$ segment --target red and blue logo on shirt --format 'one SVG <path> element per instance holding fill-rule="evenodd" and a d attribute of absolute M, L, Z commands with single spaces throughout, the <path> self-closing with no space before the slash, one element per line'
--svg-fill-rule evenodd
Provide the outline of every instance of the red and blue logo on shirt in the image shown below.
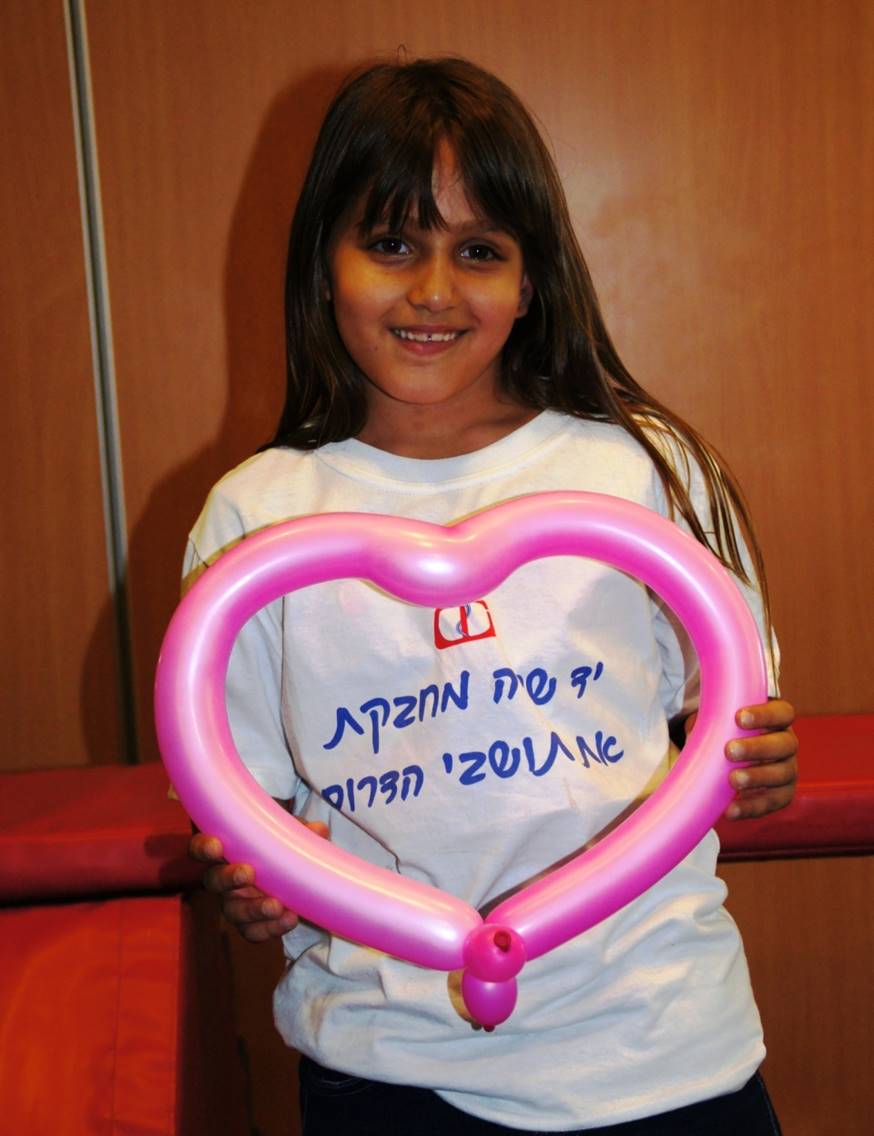
<path fill-rule="evenodd" d="M 439 650 L 464 643 L 472 642 L 496 636 L 493 618 L 485 601 L 481 600 L 455 608 L 436 609 L 434 615 L 434 633 L 435 645 Z"/>

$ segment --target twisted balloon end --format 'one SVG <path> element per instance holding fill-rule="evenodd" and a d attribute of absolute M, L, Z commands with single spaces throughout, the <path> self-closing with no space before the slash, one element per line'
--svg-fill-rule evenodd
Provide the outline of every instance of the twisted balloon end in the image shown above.
<path fill-rule="evenodd" d="M 462 979 L 462 994 L 466 1007 L 474 1019 L 489 1031 L 509 1017 L 513 1011 L 517 998 L 517 984 L 515 978 L 524 964 L 526 956 L 524 944 L 519 935 L 510 928 L 494 924 L 484 923 L 469 934 L 464 947 L 465 970 Z"/>
<path fill-rule="evenodd" d="M 496 1026 L 507 1020 L 514 1010 L 517 998 L 517 984 L 515 978 L 497 982 L 491 982 L 480 979 L 466 969 L 462 977 L 461 989 L 465 1005 L 472 1018 L 489 1032 Z"/>

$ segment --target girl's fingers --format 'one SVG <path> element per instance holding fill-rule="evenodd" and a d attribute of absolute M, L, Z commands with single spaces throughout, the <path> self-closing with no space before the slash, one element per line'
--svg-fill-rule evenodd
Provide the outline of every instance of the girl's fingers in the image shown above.
<path fill-rule="evenodd" d="M 783 699 L 775 698 L 765 703 L 741 708 L 736 715 L 736 721 L 738 726 L 743 729 L 770 729 L 784 730 L 791 726 L 795 716 L 794 708 L 791 703 Z"/>
<path fill-rule="evenodd" d="M 790 730 L 778 730 L 780 731 L 731 740 L 726 747 L 726 755 L 731 761 L 746 762 L 768 762 L 794 759 L 798 746 L 796 736 Z"/>
<path fill-rule="evenodd" d="M 222 903 L 222 912 L 226 919 L 239 930 L 243 937 L 252 942 L 262 942 L 282 935 L 297 925 L 298 917 L 292 912 L 285 909 L 279 900 L 265 896 L 256 889 L 243 889 L 248 893 L 255 894 L 241 896 L 236 893 L 224 897 Z"/>
<path fill-rule="evenodd" d="M 203 883 L 206 888 L 220 895 L 223 916 L 250 942 L 261 942 L 283 935 L 298 924 L 298 916 L 284 907 L 280 900 L 266 895 L 255 885 L 255 871 L 251 865 L 238 863 L 228 864 L 223 861 L 221 843 L 217 838 L 198 833 L 190 840 L 189 851 L 193 858 L 211 865 L 203 874 Z M 328 839 L 329 829 L 323 822 L 305 822 L 305 826 L 319 836 Z"/>
<path fill-rule="evenodd" d="M 765 790 L 759 790 L 755 789 L 749 792 L 742 792 L 728 808 L 725 815 L 729 820 L 741 820 L 758 818 L 783 808 L 792 802 L 794 791 L 793 784 L 783 787 Z"/>
<path fill-rule="evenodd" d="M 257 892 L 257 889 L 244 889 L 248 892 L 255 892 L 255 894 L 241 895 L 234 893 L 226 897 L 222 904 L 222 912 L 228 920 L 237 925 L 267 921 L 280 918 L 284 912 L 284 908 L 280 901 Z"/>
<path fill-rule="evenodd" d="M 261 942 L 283 935 L 297 925 L 298 918 L 295 913 L 286 909 L 280 900 L 267 896 L 255 886 L 255 872 L 251 865 L 239 863 L 228 864 L 224 861 L 221 841 L 216 837 L 197 832 L 189 840 L 189 854 L 195 860 L 210 865 L 204 873 L 202 882 L 207 889 L 220 895 L 222 912 L 225 918 L 238 929 L 243 937 L 252 942 Z M 304 822 L 305 826 L 322 838 L 329 838 L 328 826 L 322 822 Z"/>
<path fill-rule="evenodd" d="M 198 862 L 211 863 L 223 860 L 223 849 L 220 840 L 216 837 L 196 832 L 189 841 L 189 855 Z"/>
<path fill-rule="evenodd" d="M 726 747 L 726 754 L 731 760 L 741 762 L 785 762 L 794 775 L 796 771 L 795 762 L 798 746 L 797 739 L 790 728 L 794 718 L 794 707 L 784 699 L 774 699 L 764 704 L 742 708 L 737 715 L 737 724 L 743 728 L 764 730 L 761 734 L 731 740 Z"/>
<path fill-rule="evenodd" d="M 281 937 L 296 926 L 298 922 L 297 916 L 286 910 L 280 918 L 267 921 L 255 921 L 239 926 L 240 934 L 250 942 L 257 943 L 263 942 L 273 938 Z"/>
<path fill-rule="evenodd" d="M 744 767 L 733 771 L 730 776 L 731 783 L 738 795 L 725 814 L 730 819 L 753 819 L 786 807 L 793 799 L 797 777 L 797 740 L 790 728 L 794 718 L 794 707 L 784 699 L 773 699 L 766 703 L 742 708 L 736 716 L 737 725 L 744 729 L 757 729 L 765 732 L 755 735 L 731 740 L 726 747 L 726 756 L 732 761 L 744 763 Z"/>
<path fill-rule="evenodd" d="M 250 865 L 242 864 L 226 864 L 222 863 L 208 868 L 203 877 L 203 884 L 208 890 L 222 894 L 242 888 L 249 888 L 254 886 L 254 871 Z"/>
<path fill-rule="evenodd" d="M 791 760 L 768 763 L 733 771 L 730 775 L 730 782 L 737 791 L 790 787 L 794 786 L 796 779 L 796 772 L 794 764 Z"/>

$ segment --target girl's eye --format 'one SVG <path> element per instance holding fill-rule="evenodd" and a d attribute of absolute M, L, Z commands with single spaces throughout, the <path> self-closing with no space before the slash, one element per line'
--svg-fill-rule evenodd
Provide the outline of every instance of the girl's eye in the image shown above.
<path fill-rule="evenodd" d="M 376 241 L 370 246 L 373 251 L 386 256 L 398 256 L 405 255 L 409 250 L 406 242 L 399 237 L 391 236 L 384 236 Z"/>
<path fill-rule="evenodd" d="M 495 249 L 488 245 L 484 244 L 473 244 L 468 246 L 463 250 L 461 255 L 474 261 L 483 262 L 500 259 Z"/>

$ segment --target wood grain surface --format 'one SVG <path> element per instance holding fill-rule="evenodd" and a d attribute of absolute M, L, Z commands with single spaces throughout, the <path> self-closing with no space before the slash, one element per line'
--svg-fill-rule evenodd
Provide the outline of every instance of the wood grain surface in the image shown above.
<path fill-rule="evenodd" d="M 0 141 L 3 171 L 0 181 L 0 370 L 3 386 L 0 445 L 5 471 L 0 587 L 3 609 L 0 631 L 0 719 L 3 723 L 0 767 L 5 770 L 114 761 L 119 754 L 116 672 L 103 519 L 99 456 L 75 148 L 63 10 L 59 2 L 12 0 L 0 12 Z"/>

